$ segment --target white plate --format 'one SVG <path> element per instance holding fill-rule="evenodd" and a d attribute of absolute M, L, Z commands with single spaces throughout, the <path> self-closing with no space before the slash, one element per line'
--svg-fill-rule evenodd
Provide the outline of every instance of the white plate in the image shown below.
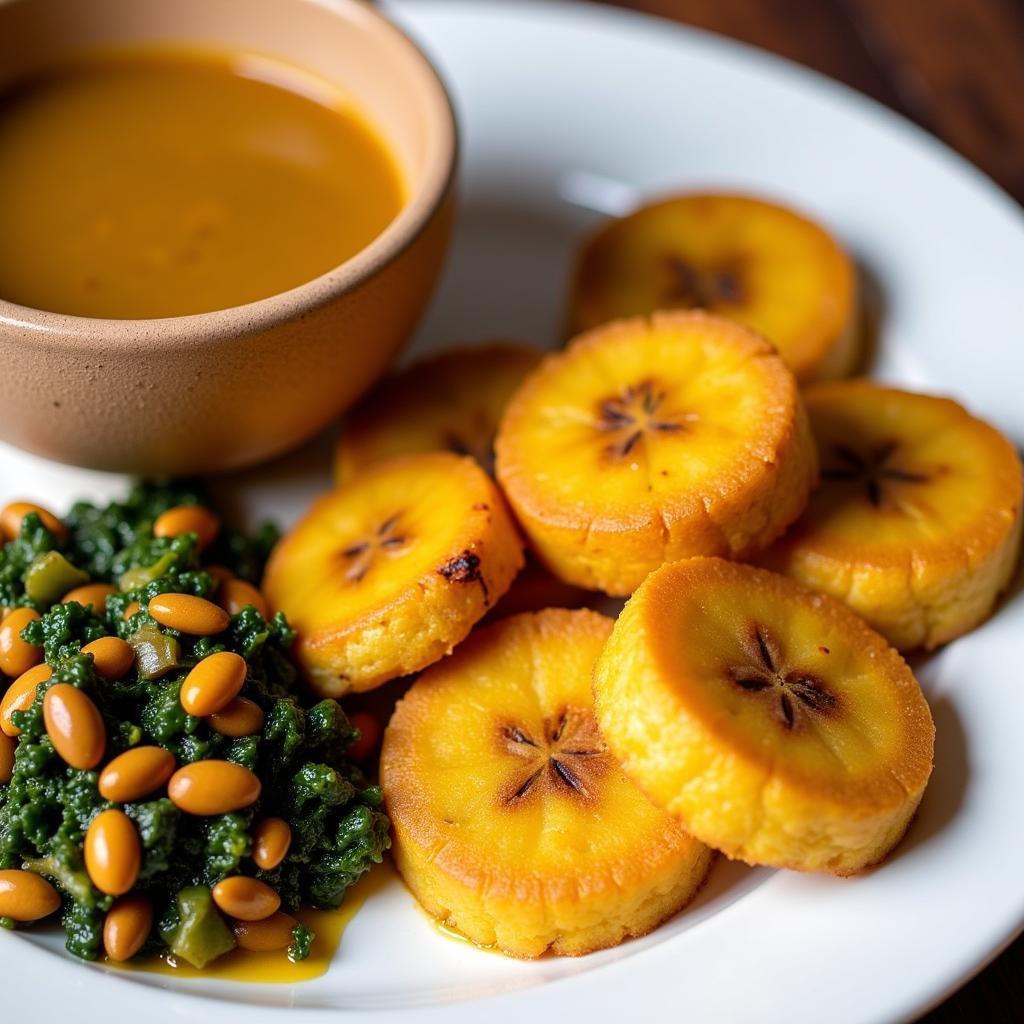
<path fill-rule="evenodd" d="M 464 132 L 463 212 L 455 249 L 440 296 L 420 333 L 419 345 L 499 335 L 556 341 L 568 256 L 578 233 L 604 212 L 626 209 L 637 197 L 700 184 L 745 188 L 794 202 L 834 227 L 878 283 L 883 297 L 878 372 L 891 379 L 955 394 L 1020 440 L 1024 435 L 1020 331 L 1024 228 L 1019 210 L 986 179 L 930 137 L 869 101 L 798 68 L 721 39 L 596 6 L 406 0 L 393 8 L 438 59 L 455 93 Z M 557 1012 L 562 1019 L 829 1022 L 889 1021 L 913 1016 L 953 989 L 1011 939 L 1024 921 L 1024 819 L 1018 808 L 1024 777 L 1018 646 L 1024 625 L 1024 601 L 1018 595 L 988 624 L 920 667 L 938 727 L 935 775 L 909 837 L 884 868 L 848 882 L 719 864 L 698 903 L 655 934 L 617 949 L 575 961 L 514 962 L 440 938 L 396 881 L 382 888 L 357 915 L 327 976 L 295 987 L 182 982 L 137 973 L 128 977 L 70 960 L 55 941 L 0 933 L 5 1021 L 56 1019 L 102 1010 L 106 1024 L 152 1020 L 277 1021 L 281 1007 L 309 1008 L 302 1020 L 347 1010 L 346 1020 L 519 1023 Z M 241 509 L 292 518 L 325 477 L 322 445 L 234 483 Z M 119 493 L 124 482 L 49 464 L 0 448 L 0 498 L 27 494 L 61 508 L 74 496 Z"/>

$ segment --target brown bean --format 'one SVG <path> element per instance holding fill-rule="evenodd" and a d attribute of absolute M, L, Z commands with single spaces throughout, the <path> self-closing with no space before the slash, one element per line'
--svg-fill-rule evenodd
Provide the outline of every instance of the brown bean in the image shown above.
<path fill-rule="evenodd" d="M 252 805 L 260 796 L 261 784 L 257 776 L 246 767 L 229 761 L 210 759 L 195 762 L 178 769 L 168 782 L 168 795 L 175 805 L 187 813 L 198 816 L 212 816 L 239 810 Z"/>
<path fill-rule="evenodd" d="M 153 536 L 167 538 L 179 536 L 186 533 L 197 534 L 200 551 L 204 550 L 215 540 L 220 528 L 220 519 L 210 510 L 202 506 L 181 505 L 167 510 L 156 519 L 153 526 Z"/>
<path fill-rule="evenodd" d="M 382 731 L 378 718 L 366 712 L 356 712 L 349 716 L 350 723 L 360 731 L 360 738 L 348 747 L 346 753 L 348 757 L 355 761 L 360 762 L 368 760 L 376 751 L 380 741 Z"/>
<path fill-rule="evenodd" d="M 239 693 L 245 682 L 248 667 L 243 657 L 233 652 L 222 651 L 202 659 L 189 673 L 181 687 L 180 694 L 181 705 L 188 714 L 203 717 L 214 714 L 224 709 Z"/>
<path fill-rule="evenodd" d="M 20 637 L 20 633 L 30 622 L 40 618 L 39 613 L 31 608 L 16 608 L 7 614 L 0 623 L 0 671 L 10 677 L 18 677 L 42 661 L 44 652 L 42 648 L 28 643 Z"/>
<path fill-rule="evenodd" d="M 91 583 L 74 588 L 66 593 L 61 599 L 62 603 L 76 602 L 84 606 L 92 606 L 98 613 L 104 613 L 108 597 L 118 592 L 116 587 L 105 583 Z"/>
<path fill-rule="evenodd" d="M 206 718 L 205 721 L 212 730 L 222 735 L 238 738 L 254 735 L 262 729 L 265 716 L 259 705 L 247 698 L 239 696 L 235 698 L 222 710 Z"/>
<path fill-rule="evenodd" d="M 52 669 L 47 664 L 40 664 L 30 669 L 13 681 L 0 701 L 0 730 L 10 737 L 17 737 L 21 730 L 13 723 L 11 716 L 16 712 L 26 711 L 32 707 L 38 686 L 52 676 Z"/>
<path fill-rule="evenodd" d="M 268 817 L 257 822 L 253 829 L 252 859 L 260 869 L 267 871 L 274 869 L 281 863 L 287 854 L 292 840 L 292 832 L 287 822 L 278 817 Z"/>
<path fill-rule="evenodd" d="M 269 618 L 269 607 L 262 593 L 254 586 L 245 580 L 237 579 L 231 579 L 222 583 L 217 594 L 218 602 L 231 616 L 235 615 L 251 604 L 264 618 Z"/>
<path fill-rule="evenodd" d="M 14 502 L 5 506 L 0 512 L 0 535 L 7 540 L 16 539 L 20 534 L 22 520 L 27 515 L 33 512 L 37 514 L 45 527 L 58 538 L 64 538 L 67 534 L 67 529 L 59 519 L 46 509 L 36 504 L 28 502 Z"/>
<path fill-rule="evenodd" d="M 6 733 L 0 732 L 0 785 L 5 785 L 10 782 L 13 775 L 14 760 L 17 747 L 17 740 L 6 735 Z"/>
<path fill-rule="evenodd" d="M 187 634 L 204 636 L 217 634 L 225 630 L 230 622 L 230 616 L 221 608 L 209 601 L 188 594 L 170 593 L 152 598 L 148 604 L 148 613 L 160 624 Z"/>
<path fill-rule="evenodd" d="M 212 897 L 217 906 L 229 916 L 242 921 L 256 921 L 263 920 L 275 913 L 280 907 L 281 900 L 279 894 L 271 887 L 262 881 L 248 876 L 237 875 L 223 879 L 212 888 Z"/>
<path fill-rule="evenodd" d="M 72 767 L 81 770 L 91 770 L 102 760 L 106 744 L 105 727 L 100 713 L 88 695 L 70 684 L 59 683 L 46 690 L 43 702 L 43 713 L 46 730 L 55 749 L 64 761 Z"/>
<path fill-rule="evenodd" d="M 60 907 L 61 901 L 56 889 L 45 879 L 31 872 L 17 869 L 0 870 L 0 917 L 7 917 L 19 922 L 29 922 L 41 919 L 55 912 Z"/>
<path fill-rule="evenodd" d="M 123 962 L 132 958 L 144 945 L 152 929 L 153 911 L 150 901 L 142 894 L 130 894 L 118 898 L 111 907 L 104 920 L 103 935 L 104 948 L 108 958 L 116 962 Z"/>
<path fill-rule="evenodd" d="M 141 610 L 141 604 L 137 601 L 131 601 L 125 608 L 122 618 L 126 621 L 136 614 Z"/>
<path fill-rule="evenodd" d="M 141 865 L 142 851 L 138 833 L 132 820 L 121 810 L 109 809 L 96 816 L 87 830 L 84 847 L 85 869 L 96 888 L 109 895 L 119 896 L 131 890 L 137 880 Z"/>
<path fill-rule="evenodd" d="M 292 930 L 298 925 L 298 921 L 287 913 L 279 911 L 264 920 L 252 922 L 240 921 L 233 922 L 233 933 L 240 949 L 255 952 L 269 952 L 287 948 L 292 943 Z"/>
<path fill-rule="evenodd" d="M 118 637 L 106 636 L 91 642 L 82 648 L 82 652 L 93 656 L 95 670 L 103 679 L 114 680 L 123 678 L 131 669 L 135 662 L 135 652 L 131 645 Z"/>
<path fill-rule="evenodd" d="M 175 757 L 170 751 L 158 746 L 140 746 L 128 750 L 111 760 L 104 768 L 99 777 L 98 784 L 99 792 L 104 799 L 119 803 L 136 801 L 160 789 L 168 782 L 176 767 Z"/>

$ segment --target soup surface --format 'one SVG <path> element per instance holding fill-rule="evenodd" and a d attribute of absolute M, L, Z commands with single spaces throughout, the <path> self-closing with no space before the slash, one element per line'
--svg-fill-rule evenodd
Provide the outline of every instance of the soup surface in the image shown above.
<path fill-rule="evenodd" d="M 328 82 L 268 57 L 246 54 L 153 50 L 93 54 L 55 66 L 0 93 L 0 298 L 39 309 L 91 317 L 146 318 L 182 315 L 225 308 L 263 298 L 311 280 L 357 253 L 385 229 L 403 205 L 405 184 L 384 141 L 345 95 Z"/>

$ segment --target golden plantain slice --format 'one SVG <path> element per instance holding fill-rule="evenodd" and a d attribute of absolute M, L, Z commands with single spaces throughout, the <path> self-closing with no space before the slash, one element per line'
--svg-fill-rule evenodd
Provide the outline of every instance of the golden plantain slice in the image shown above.
<path fill-rule="evenodd" d="M 410 889 L 431 914 L 483 946 L 495 946 L 511 956 L 580 955 L 650 931 L 690 901 L 704 880 L 711 861 L 711 852 L 655 806 L 628 780 L 609 753 L 593 716 L 591 678 L 594 662 L 610 632 L 612 621 L 590 610 L 549 610 L 510 617 L 474 634 L 453 656 L 424 673 L 398 706 L 385 735 L 380 774 L 393 829 L 395 860 Z"/>
<path fill-rule="evenodd" d="M 489 473 L 493 468 L 493 441 L 505 403 L 526 374 L 536 366 L 543 354 L 536 348 L 511 342 L 492 342 L 484 345 L 455 348 L 433 355 L 382 381 L 347 418 L 335 449 L 335 476 L 341 483 L 350 479 L 356 472 L 383 459 L 414 452 L 449 451 L 474 457 Z"/>
<path fill-rule="evenodd" d="M 1022 510 L 1022 476 L 1019 456 L 1003 435 L 950 400 L 882 387 L 865 379 L 817 385 L 807 390 L 805 399 L 820 452 L 823 479 L 801 520 L 762 557 L 763 564 L 845 601 L 899 649 L 932 648 L 965 633 L 984 619 L 1012 577 L 1020 549 Z"/>
<path fill-rule="evenodd" d="M 346 692 L 368 690 L 398 676 L 420 670 L 449 652 L 506 591 L 523 563 L 521 541 L 501 495 L 491 479 L 471 458 L 445 453 L 402 456 L 367 469 L 344 486 L 318 500 L 303 520 L 279 543 L 268 564 L 263 590 L 275 610 L 283 610 L 298 634 L 295 651 L 313 688 L 323 696 L 338 697 Z"/>
<path fill-rule="evenodd" d="M 670 198 L 647 206 L 602 228 L 584 246 L 577 261 L 571 292 L 570 333 L 587 330 L 617 318 L 649 314 L 656 310 L 702 308 L 743 323 L 771 340 L 801 383 L 845 375 L 851 372 L 860 354 L 855 269 L 848 255 L 823 228 L 786 207 L 747 196 L 723 194 L 692 194 Z"/>
<path fill-rule="evenodd" d="M 650 571 L 666 562 L 697 553 L 746 558 L 772 542 L 802 511 L 817 471 L 814 445 L 794 378 L 768 343 L 737 324 L 699 311 L 615 322 L 580 337 L 563 353 L 548 356 L 517 390 L 506 409 L 496 442 L 498 479 L 541 561 L 565 582 L 619 596 L 630 593 Z"/>
<path fill-rule="evenodd" d="M 848 875 L 880 861 L 901 838 L 924 792 L 932 767 L 934 728 L 928 706 L 910 669 L 897 652 L 843 604 L 771 572 L 715 558 L 695 558 L 668 565 L 652 574 L 629 600 L 594 670 L 597 716 L 602 732 L 626 771 L 658 805 L 667 809 L 694 835 L 733 858 L 756 864 Z"/>

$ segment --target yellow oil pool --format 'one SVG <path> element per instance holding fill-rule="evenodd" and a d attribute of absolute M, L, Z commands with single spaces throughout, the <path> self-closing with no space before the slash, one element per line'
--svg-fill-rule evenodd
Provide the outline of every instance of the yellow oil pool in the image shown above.
<path fill-rule="evenodd" d="M 262 984 L 291 984 L 320 977 L 326 972 L 341 942 L 344 931 L 369 897 L 382 888 L 394 874 L 386 863 L 375 867 L 347 893 L 344 904 L 338 910 L 321 910 L 303 909 L 293 915 L 316 935 L 307 960 L 296 963 L 289 961 L 284 951 L 254 952 L 237 949 L 221 957 L 204 969 L 198 969 L 167 954 L 157 957 L 124 963 L 104 962 L 110 967 L 121 970 L 169 975 L 179 978 L 211 978 Z"/>

